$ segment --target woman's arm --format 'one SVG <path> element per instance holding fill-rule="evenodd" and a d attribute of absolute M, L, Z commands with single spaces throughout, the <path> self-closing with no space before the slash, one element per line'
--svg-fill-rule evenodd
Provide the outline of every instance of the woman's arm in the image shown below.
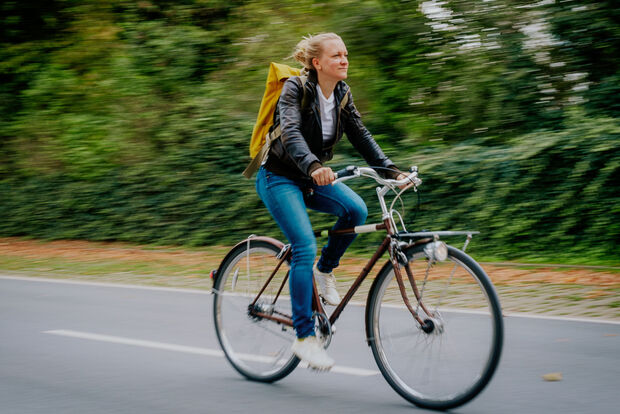
<path fill-rule="evenodd" d="M 344 109 L 345 120 L 344 121 L 344 130 L 349 140 L 357 151 L 361 154 L 370 167 L 379 167 L 388 168 L 393 171 L 381 169 L 377 171 L 386 177 L 396 179 L 401 173 L 396 167 L 394 163 L 386 156 L 362 122 L 361 115 L 355 106 L 351 92 L 348 90 L 349 97 L 348 102 Z"/>

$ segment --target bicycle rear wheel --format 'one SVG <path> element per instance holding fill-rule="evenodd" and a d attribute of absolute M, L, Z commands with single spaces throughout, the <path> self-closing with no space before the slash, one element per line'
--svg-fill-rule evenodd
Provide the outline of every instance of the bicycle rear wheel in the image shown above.
<path fill-rule="evenodd" d="M 218 339 L 227 359 L 239 373 L 252 380 L 264 382 L 273 382 L 286 376 L 298 365 L 299 359 L 291 352 L 291 346 L 295 338 L 294 328 L 263 318 L 257 317 L 252 310 L 291 318 L 292 314 L 288 283 L 283 281 L 289 270 L 289 262 L 285 261 L 254 305 L 252 303 L 271 275 L 279 261 L 276 257 L 282 248 L 275 243 L 262 239 L 250 239 L 249 242 L 240 244 L 231 251 L 220 267 L 214 285 L 214 313 L 215 327 Z"/>
<path fill-rule="evenodd" d="M 460 250 L 449 246 L 447 261 L 432 263 L 427 259 L 422 246 L 413 246 L 406 253 L 423 303 L 431 315 L 426 314 L 417 303 L 413 290 L 402 267 L 403 280 L 410 301 L 422 320 L 430 319 L 432 324 L 430 332 L 425 332 L 404 304 L 391 263 L 386 264 L 380 272 L 370 291 L 366 319 L 369 342 L 376 361 L 385 379 L 404 398 L 421 407 L 436 409 L 447 409 L 459 406 L 469 401 L 482 391 L 491 378 L 499 362 L 503 340 L 503 325 L 500 305 L 494 287 L 481 267 L 470 257 Z"/>

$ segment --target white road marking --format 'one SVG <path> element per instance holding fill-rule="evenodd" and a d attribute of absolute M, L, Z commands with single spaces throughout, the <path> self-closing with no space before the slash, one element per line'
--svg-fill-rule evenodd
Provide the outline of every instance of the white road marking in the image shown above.
<path fill-rule="evenodd" d="M 75 338 L 120 344 L 172 351 L 195 354 L 218 357 L 224 357 L 223 351 L 204 348 L 186 346 L 166 343 L 142 340 L 124 337 L 106 335 L 84 332 L 69 330 L 50 330 L 42 332 L 44 333 Z"/>
<path fill-rule="evenodd" d="M 68 337 L 119 344 L 171 351 L 215 357 L 223 358 L 224 354 L 222 350 L 195 347 L 159 342 L 122 337 L 70 330 L 49 330 L 42 333 Z M 379 374 L 378 371 L 345 366 L 340 366 L 336 365 L 331 370 L 331 372 L 349 375 L 360 376 L 370 376 Z M 271 358 L 259 355 L 245 354 L 238 355 L 242 360 L 258 362 L 272 362 Z M 299 367 L 307 367 L 303 362 Z"/>

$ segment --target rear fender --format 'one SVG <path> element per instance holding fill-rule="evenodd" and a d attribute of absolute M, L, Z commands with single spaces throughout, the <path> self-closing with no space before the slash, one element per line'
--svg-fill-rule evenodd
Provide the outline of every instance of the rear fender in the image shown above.
<path fill-rule="evenodd" d="M 220 275 L 223 269 L 224 264 L 227 262 L 232 255 L 236 254 L 237 249 L 241 246 L 245 245 L 249 242 L 256 241 L 264 241 L 272 244 L 276 246 L 280 249 L 284 247 L 284 243 L 274 238 L 265 236 L 251 236 L 238 243 L 232 248 L 230 250 L 220 263 L 218 268 L 215 272 L 213 276 L 213 286 L 215 286 Z"/>

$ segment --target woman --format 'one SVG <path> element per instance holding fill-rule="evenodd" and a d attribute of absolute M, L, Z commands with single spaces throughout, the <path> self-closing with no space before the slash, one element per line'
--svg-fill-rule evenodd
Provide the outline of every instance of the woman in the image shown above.
<path fill-rule="evenodd" d="M 343 183 L 332 184 L 335 179 L 332 169 L 323 164 L 333 157 L 333 149 L 344 133 L 370 166 L 388 168 L 389 178 L 396 178 L 400 175 L 392 162 L 386 157 L 362 123 L 348 87 L 343 80 L 347 78 L 348 62 L 347 49 L 341 38 L 332 32 L 305 38 L 297 44 L 293 57 L 304 66 L 308 76 L 304 84 L 299 77 L 290 78 L 284 85 L 275 114 L 275 125 L 281 125 L 282 137 L 272 143 L 267 160 L 258 172 L 256 184 L 257 192 L 291 244 L 292 248 L 290 283 L 293 317 L 297 338 L 292 347 L 294 353 L 313 368 L 323 370 L 331 368 L 334 363 L 315 336 L 312 315 L 312 276 L 316 279 L 320 294 L 328 304 L 337 305 L 340 301 L 332 271 L 339 264 L 339 260 L 356 235 L 332 236 L 322 250 L 320 258 L 313 269 L 317 249 L 316 242 L 306 208 L 339 216 L 334 229 L 350 228 L 364 224 L 367 214 L 365 203 L 359 196 Z M 349 99 L 341 110 L 340 104 L 346 94 Z"/>

